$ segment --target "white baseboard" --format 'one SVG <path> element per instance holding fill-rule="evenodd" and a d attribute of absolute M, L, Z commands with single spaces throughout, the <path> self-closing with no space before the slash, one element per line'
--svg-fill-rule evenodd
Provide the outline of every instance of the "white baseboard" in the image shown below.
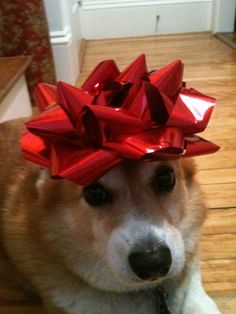
<path fill-rule="evenodd" d="M 212 9 L 213 0 L 184 0 L 160 1 L 124 0 L 94 1 L 86 1 L 82 2 L 81 13 L 81 24 L 83 37 L 86 39 L 95 39 L 110 38 L 153 35 L 158 34 L 185 33 L 192 32 L 211 31 Z"/>
<path fill-rule="evenodd" d="M 79 49 L 80 41 L 74 40 L 69 30 L 65 29 L 65 30 L 55 32 L 50 32 L 50 36 L 52 47 L 56 72 L 56 76 L 58 81 L 64 81 L 70 84 L 74 84 L 78 76 L 80 70 L 79 67 Z"/>
<path fill-rule="evenodd" d="M 84 10 L 103 9 L 113 8 L 126 7 L 149 6 L 158 5 L 183 4 L 190 3 L 210 2 L 214 2 L 213 1 L 201 0 L 108 0 L 83 0 L 85 1 L 81 1 L 82 6 Z"/>

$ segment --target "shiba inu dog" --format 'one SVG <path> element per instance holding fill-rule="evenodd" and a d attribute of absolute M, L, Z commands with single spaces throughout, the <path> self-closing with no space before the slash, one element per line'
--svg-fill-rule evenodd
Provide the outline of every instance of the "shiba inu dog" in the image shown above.
<path fill-rule="evenodd" d="M 96 182 L 84 188 L 67 180 L 53 180 L 46 170 L 23 160 L 18 142 L 20 134 L 24 128 L 22 119 L 0 124 L 0 245 L 1 249 L 0 260 L 0 276 L 29 292 L 37 293 L 43 300 L 49 312 L 55 313 L 92 314 L 126 314 L 160 313 L 158 301 L 158 289 L 164 290 L 168 294 L 167 303 L 171 314 L 215 314 L 220 312 L 202 287 L 199 265 L 198 244 L 201 227 L 206 215 L 206 210 L 199 187 L 194 177 L 195 169 L 193 161 L 189 159 L 173 161 L 147 162 L 125 161 L 112 169 Z"/>

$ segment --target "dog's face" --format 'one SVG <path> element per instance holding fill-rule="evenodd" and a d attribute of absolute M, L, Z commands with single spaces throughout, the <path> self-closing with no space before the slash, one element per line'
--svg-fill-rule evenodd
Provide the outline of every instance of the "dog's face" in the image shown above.
<path fill-rule="evenodd" d="M 85 188 L 79 186 L 66 180 L 57 181 L 49 179 L 44 173 L 38 181 L 39 196 L 40 220 L 38 228 L 42 242 L 47 245 L 53 255 L 71 271 L 90 285 L 103 290 L 116 291 L 129 291 L 153 287 L 167 278 L 180 275 L 183 270 L 186 260 L 196 248 L 200 227 L 204 219 L 205 211 L 198 189 L 193 177 L 194 173 L 194 164 L 190 161 L 146 162 L 133 162 L 129 161 L 119 165 L 111 170 L 95 183 Z"/>

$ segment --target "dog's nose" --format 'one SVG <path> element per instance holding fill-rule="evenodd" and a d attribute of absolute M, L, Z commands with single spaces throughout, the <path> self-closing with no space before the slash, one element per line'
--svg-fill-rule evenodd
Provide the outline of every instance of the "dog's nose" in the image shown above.
<path fill-rule="evenodd" d="M 170 268 L 172 260 L 171 255 L 170 249 L 166 246 L 160 246 L 157 250 L 149 251 L 136 251 L 130 254 L 128 260 L 129 258 L 129 264 L 133 271 L 137 276 L 143 280 L 147 280 L 151 281 L 155 280 L 159 277 L 165 276 L 168 272 Z"/>

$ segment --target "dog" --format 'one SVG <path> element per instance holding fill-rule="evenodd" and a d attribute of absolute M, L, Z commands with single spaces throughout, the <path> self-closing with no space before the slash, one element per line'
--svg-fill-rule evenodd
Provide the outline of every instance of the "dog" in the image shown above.
<path fill-rule="evenodd" d="M 168 296 L 166 301 L 171 314 L 215 314 L 220 313 L 214 302 L 206 293 L 202 285 L 199 263 L 198 246 L 201 228 L 206 216 L 206 209 L 203 196 L 195 177 L 195 165 L 191 159 L 149 162 L 139 161 L 125 161 L 112 169 L 96 182 L 84 188 L 68 180 L 63 179 L 59 180 L 51 179 L 49 172 L 23 159 L 19 141 L 20 134 L 24 129 L 24 121 L 20 119 L 0 124 L 0 277 L 11 282 L 31 294 L 40 295 L 49 313 L 94 314 L 151 314 L 164 313 L 159 310 L 158 297 L 159 290 L 165 291 Z"/>

